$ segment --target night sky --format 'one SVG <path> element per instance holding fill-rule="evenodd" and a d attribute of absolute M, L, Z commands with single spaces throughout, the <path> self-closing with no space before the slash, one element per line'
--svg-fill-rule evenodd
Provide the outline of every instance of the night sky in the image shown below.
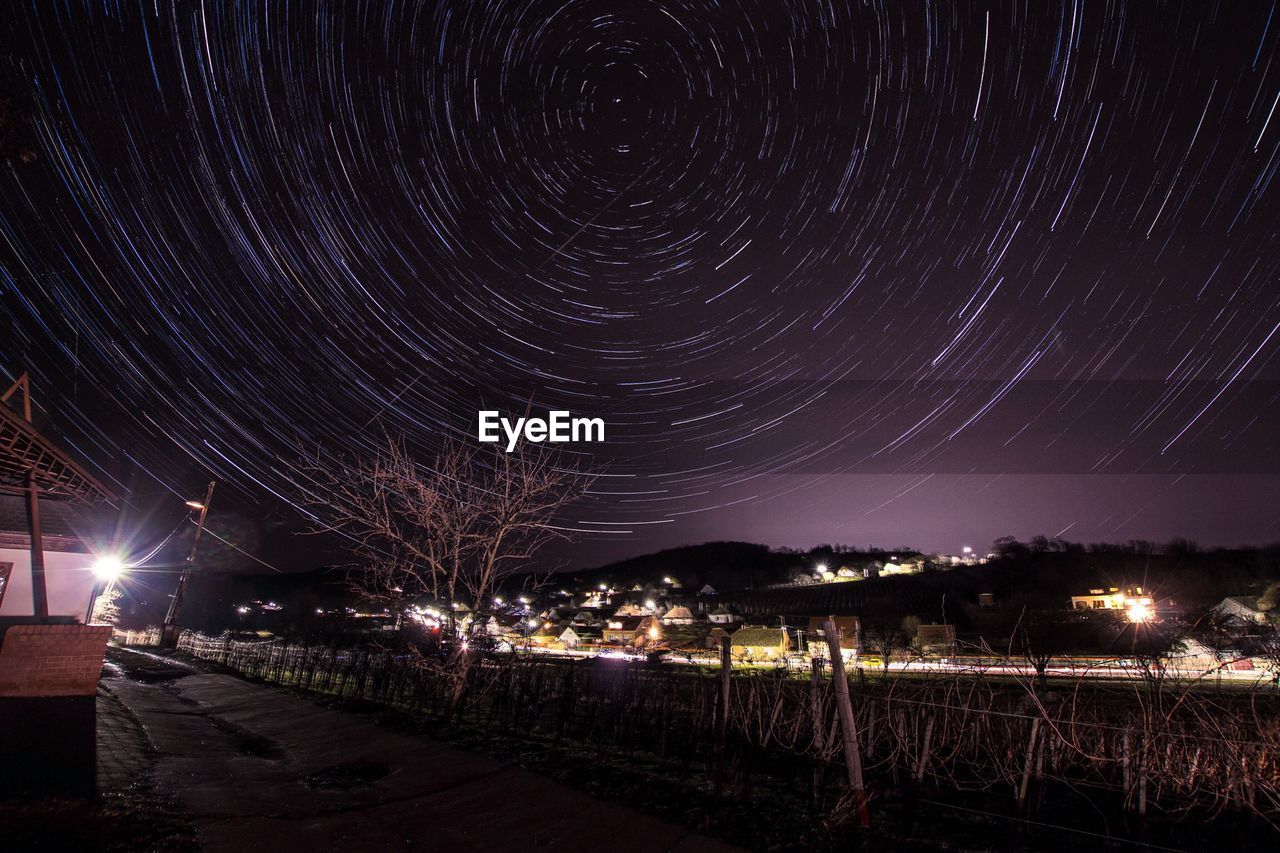
<path fill-rule="evenodd" d="M 566 555 L 576 565 L 717 537 L 802 546 L 825 542 L 951 550 L 1040 533 L 1087 542 L 1184 536 L 1219 545 L 1280 540 L 1280 181 L 1280 17 L 1273 2 L 1174 3 L 614 2 L 79 3 L 31 0 L 0 12 L 4 87 L 29 106 L 31 163 L 12 156 L 0 168 L 0 379 L 32 371 L 41 427 L 134 491 L 137 506 L 195 496 L 216 476 L 222 508 L 254 519 L 287 518 L 299 496 L 293 471 L 302 454 L 368 453 L 388 430 L 427 450 L 448 430 L 474 437 L 476 409 L 563 408 L 607 421 L 606 444 L 578 448 L 606 472 L 568 522 L 588 534 Z"/>

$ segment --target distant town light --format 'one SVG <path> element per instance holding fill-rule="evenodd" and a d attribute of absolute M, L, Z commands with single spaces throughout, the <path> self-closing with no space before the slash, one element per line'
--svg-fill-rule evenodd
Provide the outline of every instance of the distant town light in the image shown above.
<path fill-rule="evenodd" d="M 495 597 L 494 600 L 494 604 L 500 607 L 503 603 L 503 599 L 500 597 Z"/>
<path fill-rule="evenodd" d="M 962 547 L 962 553 L 966 555 L 972 554 L 972 548 L 966 545 Z"/>
<path fill-rule="evenodd" d="M 828 568 L 827 564 L 824 562 L 819 562 L 816 566 L 817 571 L 820 573 L 826 572 Z"/>

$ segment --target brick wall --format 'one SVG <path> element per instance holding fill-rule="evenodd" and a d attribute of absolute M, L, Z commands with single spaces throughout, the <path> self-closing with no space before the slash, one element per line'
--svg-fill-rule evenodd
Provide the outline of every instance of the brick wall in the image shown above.
<path fill-rule="evenodd" d="M 103 661 L 106 643 L 112 632 L 111 626 L 88 626 L 76 624 L 59 625 L 18 625 L 9 627 L 0 646 L 0 697 L 90 696 L 95 693 Z"/>

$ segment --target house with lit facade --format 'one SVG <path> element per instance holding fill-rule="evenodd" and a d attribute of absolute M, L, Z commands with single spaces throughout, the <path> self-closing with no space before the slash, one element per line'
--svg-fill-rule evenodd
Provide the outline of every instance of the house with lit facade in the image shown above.
<path fill-rule="evenodd" d="M 1143 586 L 1129 585 L 1090 589 L 1087 594 L 1075 595 L 1071 596 L 1071 608 L 1077 610 L 1110 611 L 1124 611 L 1132 621 L 1147 621 L 1154 613 L 1154 599 L 1144 591 Z"/>

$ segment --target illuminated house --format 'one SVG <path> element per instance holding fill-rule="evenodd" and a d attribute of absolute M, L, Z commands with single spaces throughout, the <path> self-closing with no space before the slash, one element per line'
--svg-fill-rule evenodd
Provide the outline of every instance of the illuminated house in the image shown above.
<path fill-rule="evenodd" d="M 694 623 L 694 615 L 688 608 L 682 605 L 678 605 L 673 607 L 663 615 L 662 619 L 663 625 L 690 625 Z"/>
<path fill-rule="evenodd" d="M 529 634 L 528 641 L 531 645 L 539 647 L 553 647 L 559 645 L 560 641 L 559 638 L 564 631 L 551 622 L 544 622 L 541 627 Z"/>
<path fill-rule="evenodd" d="M 597 628 L 569 626 L 559 635 L 558 640 L 566 649 L 575 649 L 588 644 L 598 643 L 601 639 L 601 631 Z"/>
<path fill-rule="evenodd" d="M 645 616 L 637 627 L 633 641 L 635 645 L 646 645 L 662 641 L 664 634 L 660 618 L 656 616 Z"/>
<path fill-rule="evenodd" d="M 1123 611 L 1129 622 L 1136 623 L 1145 623 L 1156 618 L 1155 600 L 1145 592 L 1141 586 L 1127 586 L 1122 588 L 1093 589 L 1086 595 L 1072 597 L 1072 608 L 1082 610 Z"/>
<path fill-rule="evenodd" d="M 910 561 L 892 562 L 887 562 L 879 569 L 879 575 L 883 577 L 896 575 L 917 574 L 923 571 L 924 564 L 922 560 L 912 560 Z"/>
<path fill-rule="evenodd" d="M 1089 589 L 1088 594 L 1071 596 L 1071 605 L 1073 609 L 1084 610 L 1123 610 L 1136 604 L 1150 607 L 1153 603 L 1152 599 L 1145 595 L 1141 586 L 1127 586 Z"/>
<path fill-rule="evenodd" d="M 776 661 L 785 657 L 791 651 L 791 642 L 787 632 L 784 628 L 744 627 L 731 634 L 731 654 L 736 659 L 747 661 Z"/>
<path fill-rule="evenodd" d="M 730 625 L 739 620 L 739 617 L 723 604 L 708 614 L 709 621 L 714 624 L 719 625 Z"/>
<path fill-rule="evenodd" d="M 814 658 L 825 660 L 829 657 L 829 646 L 824 633 L 824 623 L 829 618 L 835 623 L 842 657 L 845 661 L 855 659 L 861 653 L 861 631 L 859 619 L 855 616 L 838 616 L 836 617 L 810 617 L 806 632 L 809 654 Z"/>
<path fill-rule="evenodd" d="M 615 616 L 606 621 L 603 633 L 603 641 L 606 643 L 622 645 L 630 644 L 635 638 L 642 621 L 642 617 L 619 617 Z"/>

